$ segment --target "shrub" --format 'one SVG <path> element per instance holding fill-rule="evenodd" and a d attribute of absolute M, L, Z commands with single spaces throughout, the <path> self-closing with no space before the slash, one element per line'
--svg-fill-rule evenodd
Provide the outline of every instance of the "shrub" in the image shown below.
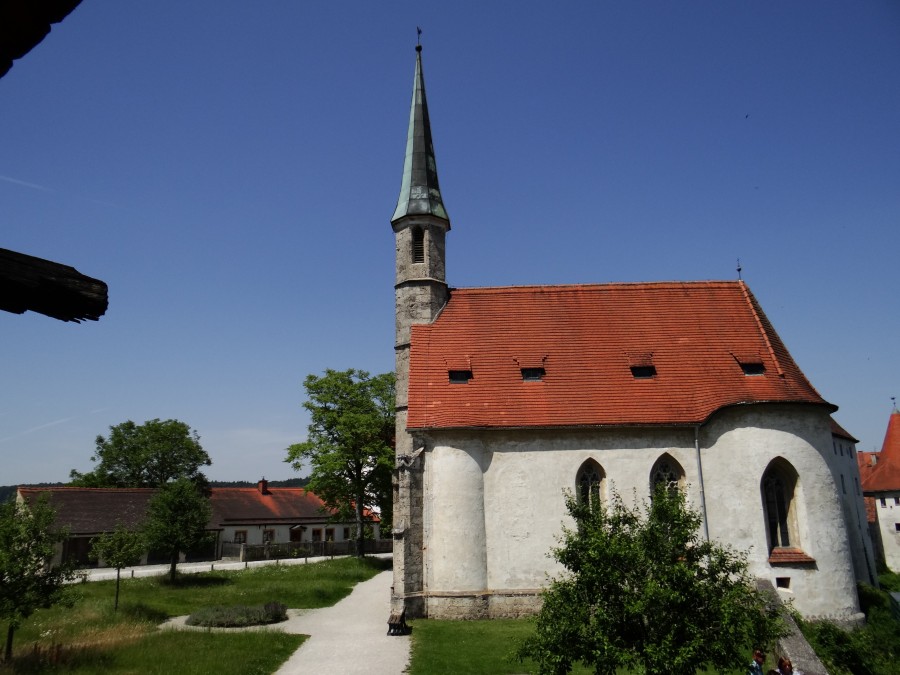
<path fill-rule="evenodd" d="M 228 607 L 216 606 L 204 608 L 195 612 L 188 617 L 186 624 L 192 626 L 217 627 L 242 627 L 272 624 L 287 620 L 287 607 L 279 602 L 270 602 L 263 605 L 247 606 L 240 605 Z"/>
<path fill-rule="evenodd" d="M 891 614 L 887 592 L 860 583 L 859 588 L 860 605 L 868 617 L 865 626 L 852 630 L 845 630 L 827 621 L 810 622 L 799 620 L 798 625 L 829 671 L 835 675 L 893 675 L 897 673 L 896 663 L 900 660 L 900 623 Z"/>

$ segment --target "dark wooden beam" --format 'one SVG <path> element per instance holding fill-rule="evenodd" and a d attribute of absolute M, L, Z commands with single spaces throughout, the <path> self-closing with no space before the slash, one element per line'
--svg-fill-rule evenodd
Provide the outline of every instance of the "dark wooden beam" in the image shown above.
<path fill-rule="evenodd" d="M 52 24 L 61 22 L 82 0 L 0 0 L 0 78 L 13 66 L 13 60 L 20 58 L 26 54 L 50 32 Z"/>
<path fill-rule="evenodd" d="M 73 267 L 0 248 L 0 310 L 20 314 L 30 310 L 64 321 L 98 320 L 106 311 L 108 304 L 108 288 L 105 282 L 81 274 Z"/>

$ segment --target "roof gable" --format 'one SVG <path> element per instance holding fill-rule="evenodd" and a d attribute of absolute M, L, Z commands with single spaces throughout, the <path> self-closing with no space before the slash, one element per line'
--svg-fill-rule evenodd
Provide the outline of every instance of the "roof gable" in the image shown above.
<path fill-rule="evenodd" d="M 744 282 L 710 281 L 588 285 L 505 287 L 456 289 L 435 323 L 412 326 L 408 428 L 496 428 L 700 423 L 725 405 L 762 402 L 798 402 L 829 406 L 802 374 Z M 450 384 L 447 368 L 463 362 L 471 364 L 472 377 L 464 384 Z M 540 381 L 523 381 L 520 364 L 541 362 L 545 372 Z M 745 374 L 743 363 L 762 367 L 762 374 Z"/>
<path fill-rule="evenodd" d="M 877 464 L 862 477 L 862 485 L 864 492 L 877 492 L 900 491 L 900 411 L 894 410 L 890 417 L 881 452 L 877 454 Z M 876 453 L 866 453 L 871 457 Z"/>

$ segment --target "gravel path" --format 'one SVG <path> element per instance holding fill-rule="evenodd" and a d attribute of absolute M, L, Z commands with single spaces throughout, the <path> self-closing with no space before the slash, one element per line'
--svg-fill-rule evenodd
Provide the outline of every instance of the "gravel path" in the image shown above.
<path fill-rule="evenodd" d="M 366 581 L 356 585 L 351 594 L 332 607 L 302 610 L 288 609 L 288 620 L 277 624 L 250 629 L 242 628 L 227 628 L 215 629 L 185 626 L 186 617 L 173 618 L 163 624 L 163 628 L 225 632 L 248 630 L 277 630 L 294 634 L 311 635 L 276 673 L 276 675 L 304 675 L 325 673 L 335 675 L 401 675 L 409 664 L 410 636 L 387 636 L 387 621 L 390 604 L 390 589 L 394 572 L 387 570 Z"/>

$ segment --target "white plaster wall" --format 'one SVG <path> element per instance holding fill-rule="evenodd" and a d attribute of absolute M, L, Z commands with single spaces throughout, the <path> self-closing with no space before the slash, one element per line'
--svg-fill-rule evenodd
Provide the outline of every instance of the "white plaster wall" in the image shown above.
<path fill-rule="evenodd" d="M 684 472 L 688 501 L 700 511 L 701 491 L 693 428 L 644 428 L 554 432 L 516 431 L 473 431 L 432 434 L 426 446 L 425 532 L 426 592 L 474 591 L 497 592 L 536 589 L 561 570 L 548 555 L 568 520 L 562 490 L 574 490 L 577 470 L 590 457 L 604 469 L 606 489 L 614 488 L 628 504 L 649 498 L 652 466 L 665 452 L 678 462 Z M 750 573 L 775 581 L 776 577 L 790 577 L 791 589 L 784 594 L 806 616 L 846 616 L 858 613 L 853 569 L 842 507 L 829 457 L 832 447 L 828 416 L 822 408 L 760 405 L 734 408 L 721 413 L 699 430 L 708 522 L 711 537 L 749 553 Z M 789 461 L 799 475 L 795 496 L 799 540 L 795 543 L 816 560 L 816 566 L 770 566 L 762 503 L 761 476 L 771 461 L 779 456 Z"/>
<path fill-rule="evenodd" d="M 789 578 L 790 590 L 780 592 L 805 616 L 847 617 L 859 613 L 851 554 L 837 478 L 840 466 L 833 458 L 829 418 L 824 410 L 810 406 L 757 405 L 735 407 L 717 414 L 701 431 L 703 462 L 711 537 L 730 544 L 740 550 L 748 550 L 749 571 L 755 576 L 770 579 L 775 586 L 777 578 Z M 791 543 L 815 559 L 815 565 L 770 565 L 766 528 L 762 507 L 761 477 L 772 460 L 779 457 L 790 463 L 798 475 L 794 496 L 796 535 Z"/>
<path fill-rule="evenodd" d="M 877 585 L 877 573 L 874 547 L 869 530 L 856 455 L 856 445 L 847 439 L 832 436 L 832 457 L 836 463 L 835 470 L 844 478 L 841 495 L 845 521 L 847 528 L 856 580 L 872 585 Z"/>
<path fill-rule="evenodd" d="M 896 528 L 896 524 L 900 523 L 900 505 L 895 503 L 900 496 L 900 491 L 879 493 L 875 497 L 877 520 L 883 546 L 886 565 L 894 572 L 900 572 L 900 533 Z M 882 497 L 885 501 L 885 506 L 880 505 Z"/>
<path fill-rule="evenodd" d="M 263 531 L 269 529 L 275 530 L 274 543 L 285 543 L 290 542 L 290 525 L 232 525 L 224 526 L 219 541 L 226 542 L 233 541 L 235 531 L 247 531 L 247 544 L 254 545 L 263 544 Z M 350 536 L 352 540 L 355 525 L 347 523 L 330 523 L 324 521 L 304 524 L 307 529 L 302 533 L 301 541 L 306 542 L 312 541 L 312 529 L 322 529 L 322 540 L 325 540 L 325 529 L 334 528 L 334 541 L 344 541 L 343 531 L 345 527 L 351 528 Z M 378 527 L 373 525 L 374 536 L 378 538 Z"/>
<path fill-rule="evenodd" d="M 428 454 L 425 477 L 424 536 L 425 583 L 428 588 L 438 591 L 480 591 L 487 587 L 484 488 L 482 461 L 484 454 L 480 445 L 476 440 L 456 447 L 449 445 L 437 445 Z"/>
<path fill-rule="evenodd" d="M 263 526 L 262 525 L 246 525 L 224 526 L 219 540 L 223 542 L 229 542 L 233 541 L 235 531 L 247 531 L 247 537 L 246 543 L 250 545 L 263 544 L 263 531 L 268 529 L 275 530 L 275 536 L 274 542 L 278 543 L 290 541 L 290 534 L 288 526 L 269 525 Z"/>

